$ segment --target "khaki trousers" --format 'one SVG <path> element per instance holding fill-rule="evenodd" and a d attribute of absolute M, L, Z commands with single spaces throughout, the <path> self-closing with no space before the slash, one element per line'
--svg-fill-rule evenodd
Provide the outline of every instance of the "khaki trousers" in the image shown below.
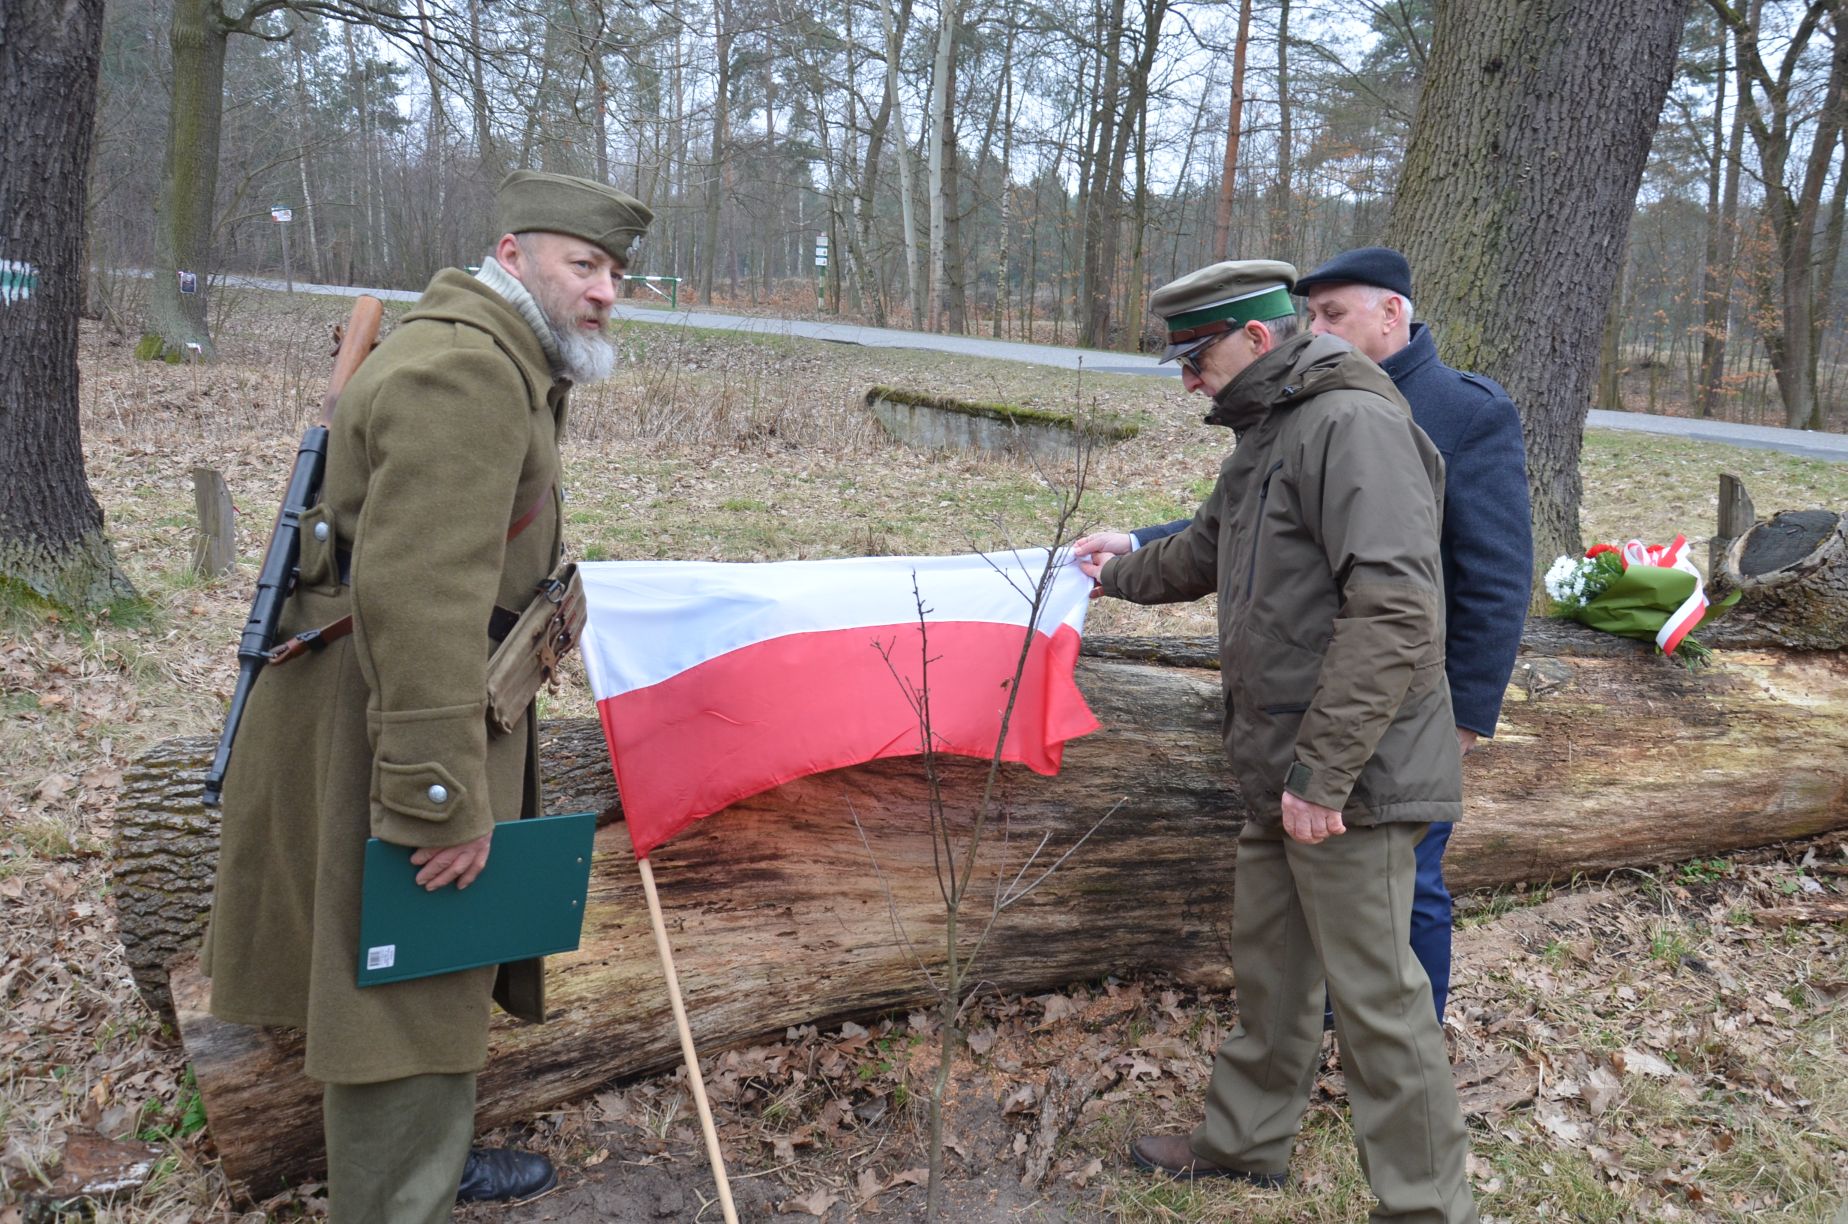
<path fill-rule="evenodd" d="M 373 1083 L 324 1085 L 323 1109 L 329 1172 L 329 1219 L 335 1224 L 441 1224 L 451 1218 L 473 1131 L 476 1079 L 473 1073 L 427 1074 Z"/>
<path fill-rule="evenodd" d="M 1416 847 L 1428 826 L 1402 823 L 1351 829 L 1314 846 L 1289 840 L 1280 823 L 1247 821 L 1240 836 L 1231 945 L 1238 997 L 1238 1026 L 1218 1051 L 1202 1124 L 1191 1135 L 1194 1153 L 1211 1162 L 1260 1173 L 1285 1173 L 1320 1059 L 1324 987 L 1335 1013 L 1360 1165 L 1379 1203 L 1369 1219 L 1417 1224 L 1474 1224 L 1477 1217 L 1465 1170 L 1467 1135 L 1426 975 L 1409 948 Z"/>

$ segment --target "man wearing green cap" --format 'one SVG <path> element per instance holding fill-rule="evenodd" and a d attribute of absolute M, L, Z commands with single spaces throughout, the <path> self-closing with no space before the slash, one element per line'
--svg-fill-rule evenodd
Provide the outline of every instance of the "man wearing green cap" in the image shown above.
<path fill-rule="evenodd" d="M 361 862 L 367 836 L 410 847 L 425 888 L 467 887 L 486 866 L 494 823 L 541 812 L 533 712 L 504 735 L 486 721 L 486 662 L 508 611 L 523 608 L 561 557 L 560 442 L 570 385 L 608 375 L 614 351 L 602 334 L 631 245 L 653 216 L 643 204 L 598 182 L 520 170 L 497 193 L 497 240 L 477 276 L 445 268 L 351 380 L 335 413 L 320 502 L 302 516 L 299 573 L 280 628 L 284 637 L 319 628 L 318 648 L 265 670 L 252 693 L 229 766 L 214 907 L 203 954 L 215 1015 L 232 1022 L 304 1029 L 306 1074 L 323 1082 L 330 1218 L 344 1224 L 415 1224 L 447 1220 L 457 1199 L 524 1198 L 556 1183 L 550 1163 L 535 1153 L 470 1148 L 477 1072 L 485 1062 L 490 998 L 528 1021 L 543 1020 L 542 966 L 537 960 L 360 989 L 356 986 Z"/>
<path fill-rule="evenodd" d="M 1184 530 L 1124 555 L 1092 550 L 1079 559 L 1105 594 L 1151 604 L 1217 595 L 1226 750 L 1250 812 L 1240 836 L 1231 943 L 1240 1023 L 1218 1052 L 1203 1121 L 1190 1135 L 1142 1136 L 1131 1148 L 1139 1166 L 1184 1178 L 1219 1177 L 1282 1185 L 1320 1054 L 1324 984 L 1338 1021 L 1359 1158 L 1378 1201 L 1372 1220 L 1465 1222 L 1477 1219 L 1465 1171 L 1467 1137 L 1426 976 L 1408 945 L 1416 846 L 1429 824 L 1460 818 L 1460 760 L 1444 667 L 1443 592 L 1439 551 L 1444 464 L 1385 373 L 1343 339 L 1301 333 L 1290 298 L 1296 269 L 1271 260 L 1216 263 L 1153 294 L 1187 390 L 1212 398 L 1207 423 L 1229 426 L 1238 438 L 1213 491 Z"/>

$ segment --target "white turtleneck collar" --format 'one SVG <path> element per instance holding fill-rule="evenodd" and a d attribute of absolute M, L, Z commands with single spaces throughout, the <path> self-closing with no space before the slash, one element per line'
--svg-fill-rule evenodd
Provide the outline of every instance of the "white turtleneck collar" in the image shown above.
<path fill-rule="evenodd" d="M 476 276 L 484 285 L 506 300 L 532 327 L 545 353 L 555 375 L 562 371 L 564 364 L 557 337 L 537 302 L 525 285 L 490 256 L 484 260 Z"/>

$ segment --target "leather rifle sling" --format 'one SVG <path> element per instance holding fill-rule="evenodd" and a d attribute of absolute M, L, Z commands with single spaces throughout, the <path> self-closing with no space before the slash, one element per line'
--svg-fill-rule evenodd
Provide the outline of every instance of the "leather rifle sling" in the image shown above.
<path fill-rule="evenodd" d="M 277 666 L 288 662 L 311 650 L 317 650 L 351 633 L 353 629 L 353 615 L 348 614 L 326 625 L 299 633 L 269 651 L 269 666 Z M 548 485 L 537 500 L 511 523 L 505 537 L 507 542 L 514 540 L 536 521 L 543 509 L 553 498 L 556 486 Z M 519 614 L 496 606 L 490 624 L 490 631 L 497 625 L 510 626 Z"/>

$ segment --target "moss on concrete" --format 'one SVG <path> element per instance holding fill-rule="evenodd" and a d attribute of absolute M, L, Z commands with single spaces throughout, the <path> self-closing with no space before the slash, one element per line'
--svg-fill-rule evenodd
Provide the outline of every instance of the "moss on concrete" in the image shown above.
<path fill-rule="evenodd" d="M 893 402 L 997 420 L 1012 424 L 1035 424 L 1070 430 L 1079 430 L 1095 438 L 1107 441 L 1120 441 L 1136 436 L 1139 426 L 1134 422 L 1112 415 L 1102 414 L 1083 420 L 1075 419 L 1072 414 L 1012 404 L 963 400 L 951 397 L 876 384 L 866 392 L 865 401 L 869 407 L 881 399 Z"/>

